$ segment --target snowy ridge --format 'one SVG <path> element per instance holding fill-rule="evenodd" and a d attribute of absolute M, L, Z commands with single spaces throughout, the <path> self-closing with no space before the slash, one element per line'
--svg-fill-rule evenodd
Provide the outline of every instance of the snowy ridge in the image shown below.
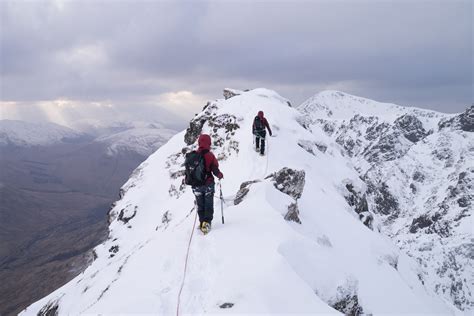
<path fill-rule="evenodd" d="M 107 241 L 95 248 L 96 260 L 78 277 L 25 310 L 24 315 L 56 311 L 61 314 L 138 313 L 175 314 L 177 297 L 182 278 L 185 251 L 194 220 L 193 195 L 190 189 L 181 185 L 184 154 L 195 147 L 195 138 L 202 132 L 211 134 L 215 152 L 225 177 L 222 184 L 226 201 L 226 225 L 220 224 L 219 201 L 215 200 L 215 218 L 212 232 L 205 237 L 196 232 L 190 251 L 188 273 L 181 299 L 182 314 L 221 313 L 239 313 L 384 314 L 390 313 L 435 314 L 451 314 L 454 309 L 437 297 L 429 287 L 425 287 L 418 277 L 422 269 L 417 263 L 394 246 L 389 239 L 365 226 L 347 201 L 347 186 L 363 190 L 367 188 L 351 162 L 343 153 L 342 147 L 323 132 L 313 133 L 298 123 L 301 114 L 276 93 L 265 89 L 256 89 L 229 98 L 208 103 L 205 109 L 190 122 L 190 127 L 172 138 L 141 165 L 122 189 L 122 197 L 110 212 L 110 233 Z M 263 110 L 277 136 L 269 139 L 267 157 L 260 157 L 253 149 L 250 127 L 257 110 Z"/>
<path fill-rule="evenodd" d="M 51 145 L 62 141 L 63 143 L 76 141 L 86 136 L 86 134 L 77 132 L 69 128 L 52 123 L 35 123 L 12 120 L 0 120 L 0 146 L 10 145 L 19 146 L 36 146 Z"/>

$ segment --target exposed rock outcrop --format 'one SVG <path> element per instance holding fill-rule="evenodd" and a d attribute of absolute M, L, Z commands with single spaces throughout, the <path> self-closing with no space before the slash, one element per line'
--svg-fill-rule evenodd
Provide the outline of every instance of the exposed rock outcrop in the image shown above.
<path fill-rule="evenodd" d="M 51 302 L 50 302 L 46 305 L 39 311 L 37 315 L 40 316 L 57 316 L 59 311 L 58 301 L 53 301 Z"/>
<path fill-rule="evenodd" d="M 319 152 L 325 153 L 327 149 L 327 145 L 324 144 L 320 142 L 311 141 L 307 140 L 299 140 L 298 143 L 299 146 L 314 156 L 316 156 L 316 150 L 321 151 Z"/>
<path fill-rule="evenodd" d="M 249 189 L 251 185 L 255 183 L 260 182 L 260 180 L 251 180 L 253 181 L 249 181 L 243 182 L 240 186 L 240 188 L 235 197 L 234 201 L 234 205 L 236 205 L 240 204 L 248 193 L 250 189 Z"/>
<path fill-rule="evenodd" d="M 127 206 L 127 207 L 123 209 L 119 212 L 118 219 L 120 221 L 126 224 L 132 219 L 136 216 L 138 208 L 137 206 L 134 207 L 133 212 L 130 210 L 130 206 Z"/>
<path fill-rule="evenodd" d="M 301 224 L 301 221 L 299 217 L 299 211 L 297 203 L 295 202 L 296 203 L 291 203 L 288 207 L 288 211 L 284 217 L 285 220 L 290 221 L 297 222 L 295 223 Z"/>
<path fill-rule="evenodd" d="M 225 159 L 233 151 L 238 152 L 238 142 L 231 139 L 237 129 L 241 127 L 237 124 L 238 119 L 234 115 L 224 114 L 217 115 L 216 112 L 217 108 L 217 104 L 211 103 L 206 107 L 205 111 L 191 120 L 184 136 L 185 143 L 189 146 L 195 144 L 205 124 L 207 124 L 211 131 L 210 135 L 213 142 L 213 146 L 218 147 L 222 147 L 227 140 L 228 142 L 228 149 L 227 147 L 217 159 Z"/>
<path fill-rule="evenodd" d="M 439 124 L 439 129 L 449 128 L 459 129 L 468 132 L 474 132 L 474 104 L 469 107 L 462 113 L 450 119 L 446 120 L 442 120 Z"/>
<path fill-rule="evenodd" d="M 234 306 L 234 303 L 227 302 L 225 303 L 224 303 L 218 306 L 222 309 L 226 309 L 231 308 Z"/>
<path fill-rule="evenodd" d="M 114 245 L 110 247 L 109 250 L 109 254 L 110 252 L 109 258 L 110 258 L 114 257 L 117 252 L 118 254 L 119 248 L 119 246 L 118 245 Z"/>
<path fill-rule="evenodd" d="M 399 204 L 396 198 L 392 194 L 389 189 L 388 185 L 384 182 L 377 185 L 370 183 L 370 181 L 366 181 L 369 182 L 368 192 L 372 197 L 374 201 L 375 212 L 383 215 L 387 215 L 391 217 L 396 217 L 399 212 Z"/>
<path fill-rule="evenodd" d="M 406 114 L 395 120 L 395 124 L 402 132 L 405 137 L 412 142 L 416 143 L 417 142 L 428 135 L 428 134 L 424 128 L 422 123 L 415 115 Z"/>
<path fill-rule="evenodd" d="M 292 197 L 296 201 L 288 206 L 288 210 L 284 217 L 285 220 L 295 222 L 301 225 L 301 221 L 299 217 L 299 211 L 297 201 L 301 196 L 303 192 L 305 183 L 305 170 L 295 170 L 290 168 L 284 167 L 284 168 L 266 177 L 266 179 L 271 179 L 276 189 Z"/>
<path fill-rule="evenodd" d="M 474 132 L 474 105 L 471 105 L 465 112 L 460 115 L 460 119 L 459 120 L 460 124 L 460 128 L 464 131 L 470 132 Z"/>
<path fill-rule="evenodd" d="M 347 183 L 345 186 L 348 192 L 345 196 L 345 198 L 348 203 L 359 216 L 359 218 L 364 225 L 373 230 L 373 215 L 369 211 L 369 209 L 366 194 L 361 192 L 357 191 L 352 183 Z"/>
<path fill-rule="evenodd" d="M 349 279 L 344 286 L 339 286 L 337 289 L 337 293 L 336 297 L 332 298 L 329 303 L 332 307 L 345 315 L 352 316 L 358 316 L 364 314 L 364 310 L 360 304 L 357 292 L 358 288 L 356 280 Z"/>
<path fill-rule="evenodd" d="M 304 187 L 305 183 L 305 170 L 296 170 L 285 167 L 279 171 L 274 173 L 267 177 L 271 179 L 274 183 L 275 188 L 284 193 L 294 198 L 295 200 L 300 198 L 303 192 Z"/>
<path fill-rule="evenodd" d="M 190 121 L 190 124 L 186 131 L 184 138 L 185 141 L 187 145 L 191 145 L 195 143 L 197 140 L 202 131 L 202 127 L 203 127 L 207 119 L 207 117 L 199 117 L 201 118 L 196 118 Z"/>
<path fill-rule="evenodd" d="M 243 92 L 235 89 L 225 88 L 223 91 L 223 95 L 226 100 L 233 97 L 241 94 Z"/>

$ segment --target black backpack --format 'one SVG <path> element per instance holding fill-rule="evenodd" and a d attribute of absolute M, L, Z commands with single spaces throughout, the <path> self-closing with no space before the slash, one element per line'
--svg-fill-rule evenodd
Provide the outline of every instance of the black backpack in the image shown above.
<path fill-rule="evenodd" d="M 254 127 L 256 131 L 260 131 L 265 130 L 265 127 L 262 120 L 259 116 L 256 116 L 254 120 Z"/>
<path fill-rule="evenodd" d="M 207 174 L 205 166 L 205 161 L 204 154 L 207 152 L 198 153 L 196 150 L 186 154 L 185 163 L 184 162 L 185 168 L 185 184 L 193 186 L 200 186 L 204 185 L 207 178 Z"/>

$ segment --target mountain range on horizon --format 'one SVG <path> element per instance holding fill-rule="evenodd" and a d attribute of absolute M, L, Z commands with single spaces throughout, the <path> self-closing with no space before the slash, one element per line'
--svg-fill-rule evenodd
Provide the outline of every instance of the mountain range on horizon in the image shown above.
<path fill-rule="evenodd" d="M 191 120 L 187 129 L 173 136 L 138 167 L 121 189 L 120 196 L 108 213 L 108 237 L 91 251 L 93 260 L 82 266 L 83 271 L 72 280 L 24 310 L 22 315 L 74 314 L 83 313 L 175 313 L 180 296 L 182 313 L 340 313 L 352 315 L 398 313 L 451 314 L 474 310 L 472 263 L 473 257 L 472 224 L 474 169 L 474 105 L 461 113 L 450 114 L 377 102 L 336 91 L 323 91 L 296 107 L 272 90 L 260 88 L 247 91 L 224 89 L 224 98 L 208 102 L 202 111 Z M 183 282 L 183 269 L 187 243 L 194 226 L 193 193 L 182 183 L 184 155 L 195 148 L 197 137 L 202 133 L 210 134 L 213 141 L 212 149 L 218 159 L 224 174 L 223 180 L 225 224 L 215 220 L 210 234 L 205 236 L 195 232 L 190 249 L 188 273 Z M 258 110 L 264 111 L 275 135 L 268 138 L 267 156 L 259 157 L 253 148 L 250 127 Z M 103 139 L 111 142 L 109 154 L 131 143 L 146 147 L 146 133 L 136 132 L 118 141 L 113 136 Z M 216 197 L 216 214 L 220 203 Z"/>

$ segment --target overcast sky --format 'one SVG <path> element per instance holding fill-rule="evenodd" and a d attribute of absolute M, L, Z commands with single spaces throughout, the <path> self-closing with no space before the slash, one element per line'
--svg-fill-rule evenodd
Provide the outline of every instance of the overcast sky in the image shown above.
<path fill-rule="evenodd" d="M 224 86 L 240 89 L 263 87 L 273 89 L 296 104 L 325 89 L 334 89 L 381 101 L 457 113 L 473 102 L 473 66 L 472 1 L 246 1 L 0 1 L 1 21 L 1 118 L 48 119 L 65 124 L 77 118 L 96 118 L 145 119 L 152 117 L 168 120 L 188 119 L 204 105 L 207 99 L 220 98 Z"/>

